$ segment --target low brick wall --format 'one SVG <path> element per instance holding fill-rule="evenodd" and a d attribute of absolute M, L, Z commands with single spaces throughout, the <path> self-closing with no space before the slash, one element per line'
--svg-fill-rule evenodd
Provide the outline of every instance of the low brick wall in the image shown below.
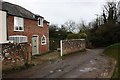
<path fill-rule="evenodd" d="M 78 51 L 86 48 L 85 44 L 86 46 L 86 44 L 84 39 L 78 39 L 74 40 L 61 40 L 60 44 L 61 42 L 61 56 L 66 54 Z"/>
<path fill-rule="evenodd" d="M 27 43 L 21 43 L 19 44 L 15 43 L 17 44 L 11 43 L 7 43 L 3 44 L 0 44 L 1 48 L 0 46 L 1 53 L 0 51 L 0 59 L 2 62 L 2 69 L 12 68 L 17 66 L 21 66 L 25 64 L 26 63 L 30 63 L 31 58 L 30 49 L 30 45 Z"/>

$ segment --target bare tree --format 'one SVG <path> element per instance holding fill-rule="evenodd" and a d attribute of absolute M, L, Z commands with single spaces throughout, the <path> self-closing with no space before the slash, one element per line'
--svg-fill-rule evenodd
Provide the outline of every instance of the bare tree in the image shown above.
<path fill-rule="evenodd" d="M 69 32 L 73 32 L 73 34 L 77 26 L 76 25 L 75 21 L 71 20 L 66 21 L 63 25 L 67 30 Z"/>
<path fill-rule="evenodd" d="M 104 22 L 106 22 L 106 18 L 107 16 L 107 21 L 116 20 L 117 18 L 117 9 L 118 11 L 117 7 L 118 3 L 114 1 L 110 1 L 112 2 L 107 2 L 105 6 L 104 4 L 103 18 L 104 16 Z M 105 15 L 105 13 L 106 13 L 106 14 Z"/>
<path fill-rule="evenodd" d="M 118 8 L 117 15 L 117 22 L 120 23 L 120 0 L 118 3 L 117 10 Z"/>
<path fill-rule="evenodd" d="M 107 21 L 105 11 L 103 9 L 103 17 L 104 25 Z"/>

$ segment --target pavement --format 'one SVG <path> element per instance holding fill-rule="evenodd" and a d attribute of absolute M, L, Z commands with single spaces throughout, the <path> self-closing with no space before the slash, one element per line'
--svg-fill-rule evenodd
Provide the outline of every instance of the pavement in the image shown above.
<path fill-rule="evenodd" d="M 67 56 L 62 59 L 59 59 L 61 58 L 52 61 L 48 61 L 44 63 L 33 67 L 25 70 L 21 70 L 21 71 L 9 74 L 8 73 L 5 77 L 4 75 L 3 78 L 110 78 L 113 72 L 114 67 L 115 65 L 114 60 L 111 59 L 107 57 L 103 56 L 102 51 L 103 53 L 103 49 L 87 49 L 87 51 L 86 52 L 82 52 L 74 54 Z"/>

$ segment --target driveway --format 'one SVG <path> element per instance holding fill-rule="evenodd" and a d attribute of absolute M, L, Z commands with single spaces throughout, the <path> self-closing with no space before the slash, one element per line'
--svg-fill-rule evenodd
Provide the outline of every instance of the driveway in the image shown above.
<path fill-rule="evenodd" d="M 113 71 L 113 69 L 115 65 L 113 62 L 113 60 L 103 56 L 102 54 L 103 50 L 104 49 L 87 49 L 87 51 L 85 52 L 77 53 L 66 57 L 62 59 L 58 59 L 54 61 L 49 61 L 41 65 L 35 66 L 26 70 L 22 70 L 22 71 L 9 74 L 3 77 L 8 78 L 108 78 L 111 74 Z"/>

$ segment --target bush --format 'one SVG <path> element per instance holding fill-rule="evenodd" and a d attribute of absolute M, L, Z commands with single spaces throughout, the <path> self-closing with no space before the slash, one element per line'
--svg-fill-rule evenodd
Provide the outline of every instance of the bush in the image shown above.
<path fill-rule="evenodd" d="M 100 37 L 91 37 L 90 41 L 94 47 L 101 47 L 105 46 L 105 42 L 104 44 L 105 41 L 104 38 Z"/>
<path fill-rule="evenodd" d="M 80 39 L 80 35 L 78 34 L 68 34 L 67 39 Z"/>
<path fill-rule="evenodd" d="M 85 33 L 81 33 L 80 36 L 82 38 L 87 38 L 87 34 Z"/>
<path fill-rule="evenodd" d="M 99 28 L 95 31 L 95 35 L 103 37 L 105 41 L 106 44 L 107 42 L 107 46 L 108 45 L 120 42 L 120 36 L 119 38 L 120 34 L 120 24 L 110 23 L 111 22 L 104 24 L 98 27 Z M 93 31 L 93 33 L 94 33 L 94 32 Z"/>

